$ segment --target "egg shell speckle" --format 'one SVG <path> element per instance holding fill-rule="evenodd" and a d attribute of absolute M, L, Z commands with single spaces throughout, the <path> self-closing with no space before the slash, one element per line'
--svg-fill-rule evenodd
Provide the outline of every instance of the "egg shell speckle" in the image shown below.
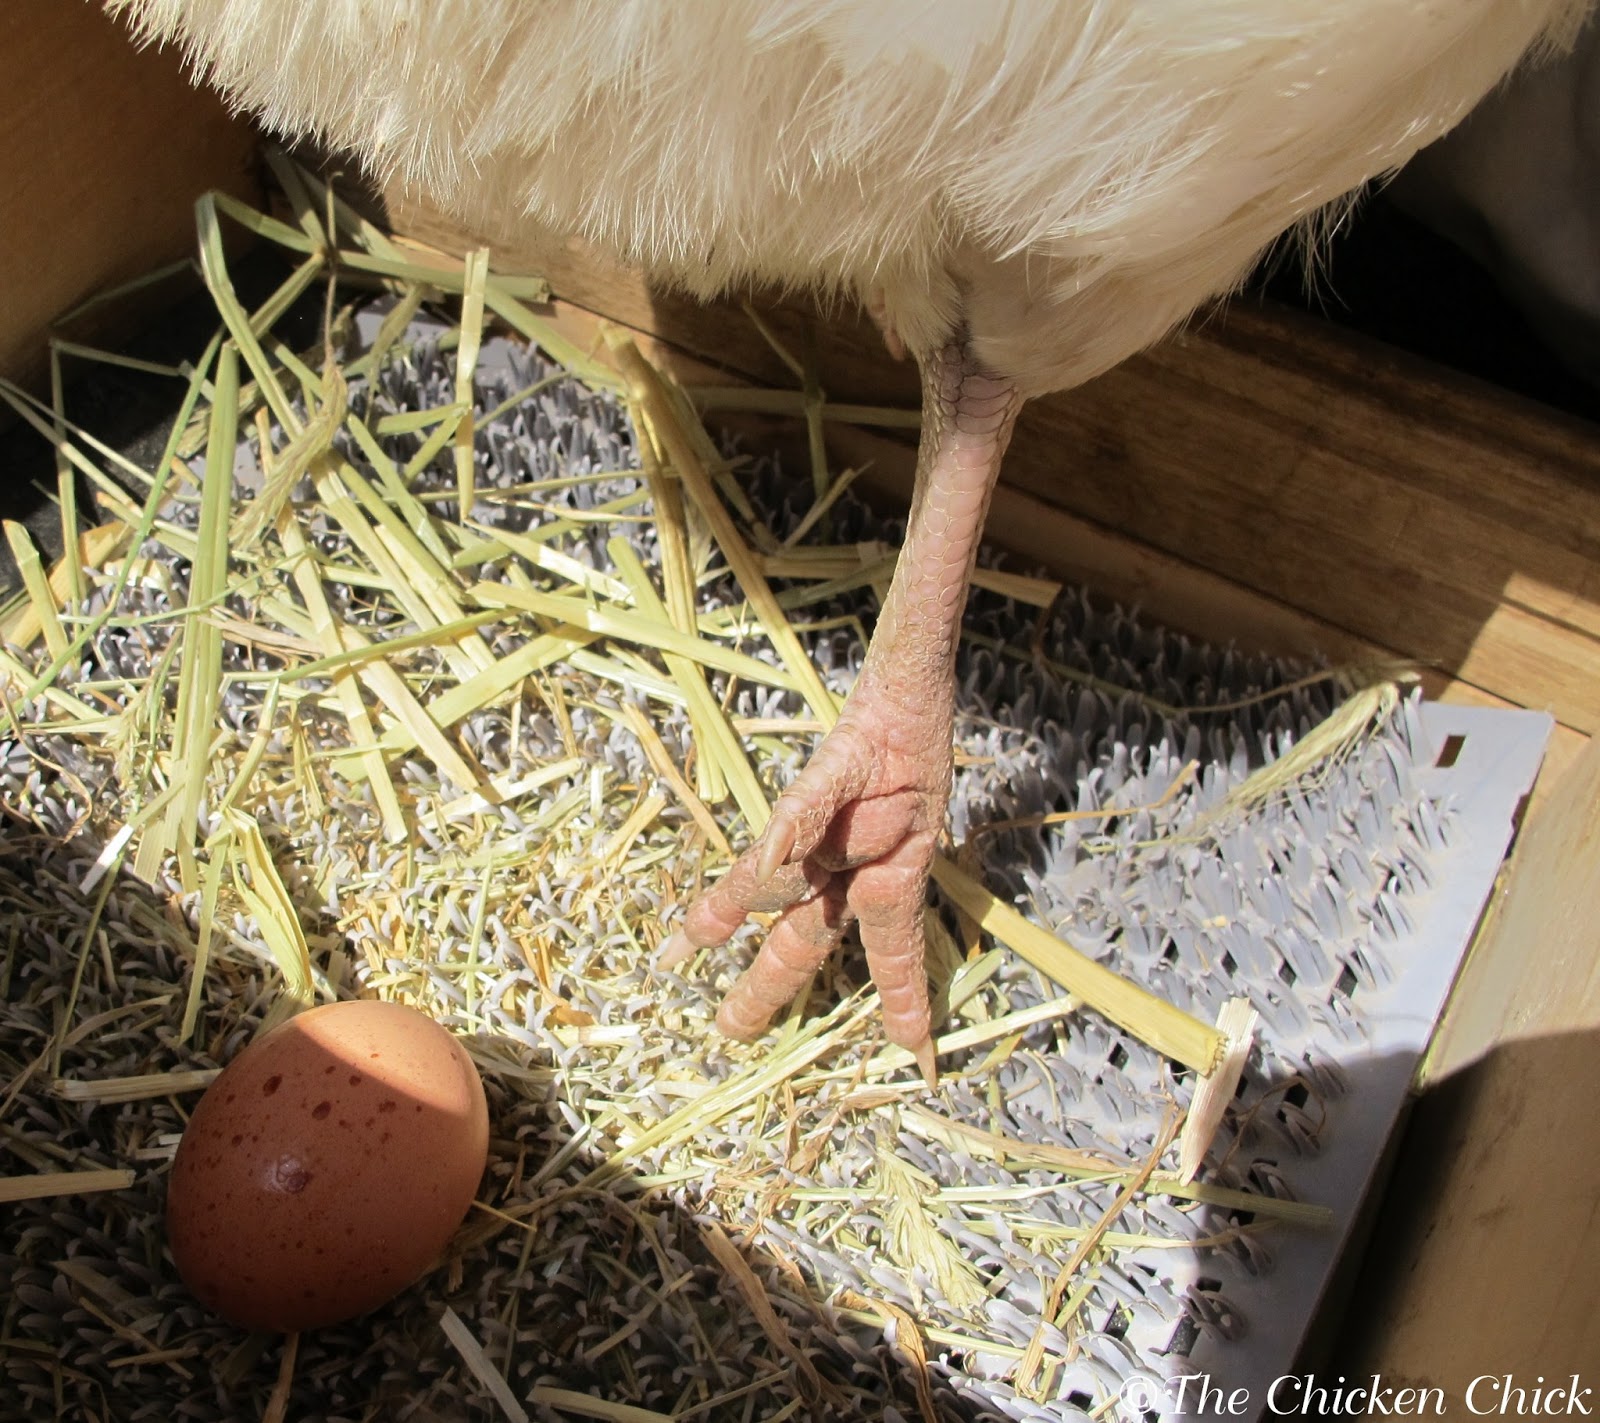
<path fill-rule="evenodd" d="M 167 1214 L 169 1244 L 179 1272 L 199 1300 L 218 1313 L 248 1328 L 293 1331 L 318 1327 L 360 1314 L 392 1298 L 435 1264 L 470 1207 L 487 1161 L 488 1119 L 482 1084 L 463 1047 L 432 1019 L 400 1004 L 362 1000 L 336 1003 L 306 1011 L 259 1038 L 237 1056 L 202 1098 L 180 1143 L 170 1178 Z"/>

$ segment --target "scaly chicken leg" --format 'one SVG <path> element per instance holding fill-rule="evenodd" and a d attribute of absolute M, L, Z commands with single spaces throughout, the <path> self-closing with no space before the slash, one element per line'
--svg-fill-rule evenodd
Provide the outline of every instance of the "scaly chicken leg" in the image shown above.
<path fill-rule="evenodd" d="M 915 489 L 905 542 L 864 666 L 834 726 L 798 779 L 781 795 L 765 833 L 722 880 L 690 906 L 683 927 L 663 946 L 662 963 L 676 963 L 696 949 L 724 943 L 751 912 L 781 912 L 757 957 L 727 996 L 716 1019 L 721 1030 L 736 1039 L 754 1039 L 805 984 L 853 921 L 858 923 L 890 1039 L 912 1051 L 929 1081 L 935 1074 L 924 958 L 923 914 L 929 868 L 945 819 L 950 788 L 955 656 L 960 623 L 988 504 L 1021 400 L 1014 383 L 981 372 L 963 340 L 923 358 L 923 423 Z"/>

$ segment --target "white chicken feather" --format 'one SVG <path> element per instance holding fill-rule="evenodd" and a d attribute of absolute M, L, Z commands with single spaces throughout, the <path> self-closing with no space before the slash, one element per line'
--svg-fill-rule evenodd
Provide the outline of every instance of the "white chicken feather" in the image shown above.
<path fill-rule="evenodd" d="M 145 37 L 179 41 L 203 76 L 276 129 L 354 150 L 383 181 L 399 181 L 475 225 L 503 230 L 518 220 L 588 241 L 706 298 L 748 281 L 880 295 L 891 324 L 912 351 L 931 350 L 964 321 L 983 366 L 1015 376 L 1026 395 L 1082 382 L 1158 338 L 1202 302 L 1238 283 L 1262 249 L 1289 226 L 1442 135 L 1530 49 L 1571 40 L 1588 0 L 1029 0 L 993 5 L 947 0 L 109 0 Z"/>

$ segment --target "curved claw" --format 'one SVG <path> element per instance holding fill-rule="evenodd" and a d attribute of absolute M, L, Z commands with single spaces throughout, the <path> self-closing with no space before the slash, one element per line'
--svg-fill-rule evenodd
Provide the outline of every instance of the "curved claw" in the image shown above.
<path fill-rule="evenodd" d="M 697 948 L 682 930 L 678 929 L 673 931 L 658 947 L 656 958 L 656 966 L 663 970 L 672 970 L 693 957 Z"/>
<path fill-rule="evenodd" d="M 762 838 L 754 871 L 755 882 L 759 886 L 765 886 L 788 860 L 794 851 L 797 837 L 797 827 L 793 818 L 780 811 L 775 812 Z"/>

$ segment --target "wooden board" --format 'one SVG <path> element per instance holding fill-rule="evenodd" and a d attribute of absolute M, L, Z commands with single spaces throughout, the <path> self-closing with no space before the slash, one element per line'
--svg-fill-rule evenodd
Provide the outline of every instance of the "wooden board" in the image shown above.
<path fill-rule="evenodd" d="M 188 85 L 175 54 L 136 50 L 123 30 L 87 0 L 7 0 L 0 8 L 0 188 L 5 214 L 0 223 L 0 374 L 36 383 L 44 371 L 47 329 L 55 317 L 92 295 L 194 251 L 193 200 L 208 187 L 221 186 L 243 194 L 254 192 L 254 131 L 229 117 L 217 98 Z"/>
<path fill-rule="evenodd" d="M 1552 710 L 1569 725 L 1590 733 L 1600 724 L 1600 692 L 1592 673 L 1600 661 L 1600 445 L 1593 430 L 1561 421 L 1495 392 L 1458 382 L 1303 319 L 1242 308 L 1094 383 L 1089 400 L 1044 401 L 1035 421 L 1051 458 L 1014 461 L 1007 478 L 1153 546 L 1181 554 L 1269 595 L 1519 703 Z"/>
<path fill-rule="evenodd" d="M 1595 1112 L 1600 1086 L 1600 740 L 1589 745 L 1527 828 L 1492 918 L 1469 963 L 1430 1065 L 1430 1089 L 1417 1106 L 1378 1225 L 1337 1362 L 1344 1372 L 1443 1387 L 1452 1412 L 1465 1413 L 1465 1391 L 1479 1375 L 1509 1375 L 1530 1391 L 1538 1378 L 1563 1386 L 1574 1371 L 1592 1388 L 1590 1411 L 1600 1406 L 1600 1137 Z M 1499 1405 L 1480 1389 L 1477 1402 Z"/>

